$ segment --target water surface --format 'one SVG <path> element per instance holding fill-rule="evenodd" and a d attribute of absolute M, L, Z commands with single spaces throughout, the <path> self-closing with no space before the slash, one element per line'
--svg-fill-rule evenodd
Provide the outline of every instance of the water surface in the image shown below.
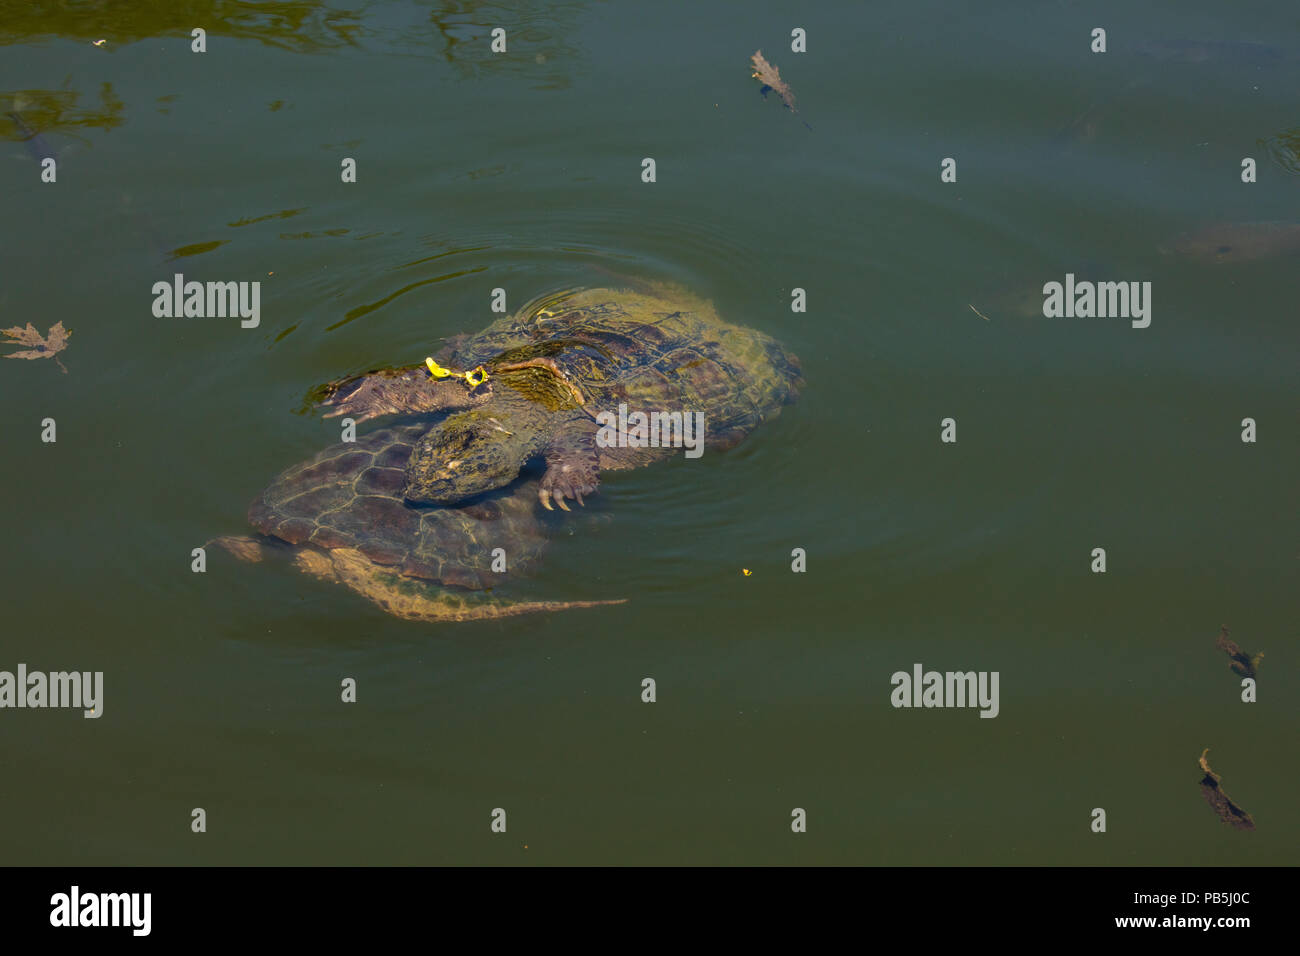
<path fill-rule="evenodd" d="M 0 91 L 60 157 L 57 185 L 44 185 L 15 125 L 5 130 L 2 324 L 64 322 L 74 333 L 63 362 L 0 362 L 5 478 L 2 668 L 103 670 L 104 718 L 63 711 L 1 711 L 5 859 L 16 863 L 453 863 L 1292 864 L 1295 822 L 1295 252 L 1211 265 L 1159 249 L 1207 224 L 1300 221 L 1300 179 L 1273 156 L 1296 128 L 1297 21 L 1282 2 L 1226 15 L 1213 3 L 982 5 L 979 10 L 916 2 L 806 8 L 765 1 L 700 5 L 562 4 L 248 4 L 91 15 L 2 4 Z M 803 359 L 804 396 L 735 450 L 609 476 L 585 512 L 559 524 L 550 554 L 515 593 L 530 599 L 628 597 L 623 606 L 464 625 L 411 625 L 282 564 L 244 565 L 213 555 L 206 575 L 190 573 L 190 550 L 218 534 L 243 533 L 246 506 L 277 472 L 338 439 L 338 423 L 296 413 L 309 387 L 352 371 L 422 360 L 443 338 L 486 326 L 494 287 L 514 305 L 562 288 L 608 285 L 615 274 L 674 281 L 714 301 L 722 316 L 776 336 Z M 1111 319 L 1046 319 L 1009 307 L 1069 272 L 1154 283 L 1151 328 Z M 154 318 L 150 286 L 180 270 L 189 278 L 262 281 L 262 321 Z M 1000 672 L 1000 715 L 890 707 L 891 673 L 925 668 Z M 1254 835 L 1222 827 L 1198 794 L 1196 759 L 1206 746 L 1228 793 L 1256 817 Z M 1223 623 L 1248 650 L 1265 650 L 1258 703 L 1246 705 L 1214 639 Z M 798 95 L 799 115 L 760 95 L 747 60 L 760 47 Z M 1107 27 L 1110 53 L 1089 53 L 1089 30 Z M 209 28 L 207 54 L 189 52 L 192 26 Z M 1241 157 L 1259 160 L 1259 183 L 1240 183 Z M 209 833 L 189 832 L 192 807 L 207 809 Z M 808 53 L 788 51 L 793 26 L 808 30 Z M 489 53 L 494 26 L 508 30 L 507 55 Z M 339 183 L 342 158 L 358 160 L 358 183 Z M 958 159 L 958 183 L 940 183 L 942 158 Z M 1104 837 L 1088 830 L 1093 807 L 1109 814 Z M 794 807 L 808 810 L 808 833 L 789 832 Z M 494 807 L 508 810 L 507 834 L 489 832 Z M 358 703 L 339 703 L 343 678 L 357 680 Z M 790 572 L 791 549 L 807 549 L 807 573 Z M 656 679 L 658 703 L 640 702 L 642 678 Z M 43 418 L 57 420 L 58 443 L 39 441 Z M 1239 441 L 1244 417 L 1258 422 L 1258 443 Z M 945 417 L 957 420 L 957 444 L 938 440 Z M 1105 575 L 1088 571 L 1095 547 L 1109 556 Z M 641 182 L 642 158 L 657 160 L 657 183 Z M 808 312 L 790 311 L 794 287 L 807 290 Z"/>

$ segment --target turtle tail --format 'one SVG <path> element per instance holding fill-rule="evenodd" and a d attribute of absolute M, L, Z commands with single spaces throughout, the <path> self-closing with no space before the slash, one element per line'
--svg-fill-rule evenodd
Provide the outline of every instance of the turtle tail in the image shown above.
<path fill-rule="evenodd" d="M 540 612 L 550 612 L 625 603 L 626 599 L 583 601 L 512 602 L 470 592 L 455 591 L 425 582 L 417 582 L 377 567 L 355 550 L 343 548 L 324 553 L 313 550 L 299 551 L 293 559 L 301 570 L 321 579 L 341 583 L 362 595 L 388 613 L 407 620 L 427 622 L 456 622 L 509 617 Z"/>
<path fill-rule="evenodd" d="M 457 622 L 516 616 L 539 612 L 549 612 L 625 603 L 626 599 L 579 601 L 508 602 L 488 599 L 473 603 L 458 595 L 439 589 L 439 593 L 429 596 L 416 607 L 410 607 L 405 604 L 398 606 L 377 602 L 385 611 L 407 620 L 427 622 Z"/>

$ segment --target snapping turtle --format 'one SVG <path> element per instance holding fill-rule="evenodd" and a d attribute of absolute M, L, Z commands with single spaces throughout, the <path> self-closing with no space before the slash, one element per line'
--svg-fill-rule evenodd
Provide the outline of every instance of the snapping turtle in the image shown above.
<path fill-rule="evenodd" d="M 632 468 L 675 453 L 672 441 L 689 440 L 685 426 L 703 421 L 703 447 L 724 448 L 734 444 L 796 397 L 802 381 L 797 358 L 768 335 L 721 321 L 710 304 L 669 286 L 656 285 L 633 290 L 595 289 L 565 292 L 535 302 L 445 350 L 439 360 L 462 371 L 461 378 L 450 378 L 437 362 L 376 371 L 325 385 L 312 396 L 329 409 L 327 416 L 348 415 L 358 422 L 384 415 L 455 411 L 414 442 L 401 488 L 391 489 L 409 501 L 453 505 L 512 482 L 529 459 L 542 455 L 546 466 L 536 493 L 547 510 L 554 501 L 567 512 L 566 497 L 579 501 L 597 489 L 600 470 Z M 645 426 L 637 414 L 659 413 Z"/>
<path fill-rule="evenodd" d="M 530 478 L 513 487 L 456 508 L 413 507 L 399 496 L 408 457 L 427 426 L 405 425 L 379 430 L 352 442 L 335 445 L 281 473 L 250 507 L 248 521 L 266 536 L 262 539 L 226 537 L 215 540 L 240 558 L 259 561 L 264 552 L 292 548 L 295 563 L 308 574 L 347 585 L 396 616 L 414 620 L 459 621 L 618 603 L 622 601 L 510 602 L 479 593 L 508 577 L 492 567 L 503 557 L 511 574 L 533 564 L 548 543 L 535 503 L 537 478 Z"/>

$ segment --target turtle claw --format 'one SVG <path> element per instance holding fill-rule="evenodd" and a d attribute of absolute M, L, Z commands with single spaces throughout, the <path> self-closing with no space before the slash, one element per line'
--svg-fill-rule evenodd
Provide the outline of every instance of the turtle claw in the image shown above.
<path fill-rule="evenodd" d="M 571 512 L 572 508 L 568 504 L 569 500 L 575 500 L 580 506 L 585 507 L 584 493 L 590 493 L 596 490 L 594 486 L 575 483 L 562 475 L 548 486 L 545 480 L 538 493 L 543 506 L 552 511 L 552 503 L 565 512 Z"/>

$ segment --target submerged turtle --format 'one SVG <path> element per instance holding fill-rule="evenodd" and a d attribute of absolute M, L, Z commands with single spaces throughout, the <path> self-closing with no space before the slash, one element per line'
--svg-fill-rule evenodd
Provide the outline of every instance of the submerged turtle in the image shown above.
<path fill-rule="evenodd" d="M 541 456 L 546 466 L 536 493 L 545 509 L 595 492 L 601 470 L 633 468 L 679 452 L 667 433 L 691 416 L 703 415 L 703 448 L 723 448 L 734 444 L 796 397 L 802 381 L 797 358 L 766 334 L 723 322 L 709 304 L 671 287 L 655 286 L 636 290 L 595 289 L 562 293 L 537 302 L 452 345 L 438 360 L 462 371 L 450 378 L 437 362 L 375 371 L 323 386 L 313 397 L 333 415 L 348 415 L 358 422 L 385 415 L 456 411 L 415 440 L 400 488 L 394 483 L 390 493 L 412 502 L 453 505 L 513 482 L 529 459 Z M 669 424 L 652 434 L 634 416 L 658 411 Z M 622 412 L 635 425 L 619 434 L 610 422 Z"/>
<path fill-rule="evenodd" d="M 215 540 L 242 559 L 259 560 L 266 551 L 291 550 L 296 564 L 309 574 L 349 586 L 397 617 L 430 621 L 459 621 L 618 603 L 622 601 L 510 602 L 480 592 L 504 580 L 500 562 L 513 574 L 530 566 L 546 548 L 545 528 L 535 505 L 537 478 L 526 479 L 515 487 L 458 507 L 414 507 L 401 498 L 407 460 L 427 425 L 403 425 L 380 430 L 352 442 L 335 445 L 280 474 L 249 508 L 249 522 L 265 535 L 263 539 L 226 537 Z"/>

